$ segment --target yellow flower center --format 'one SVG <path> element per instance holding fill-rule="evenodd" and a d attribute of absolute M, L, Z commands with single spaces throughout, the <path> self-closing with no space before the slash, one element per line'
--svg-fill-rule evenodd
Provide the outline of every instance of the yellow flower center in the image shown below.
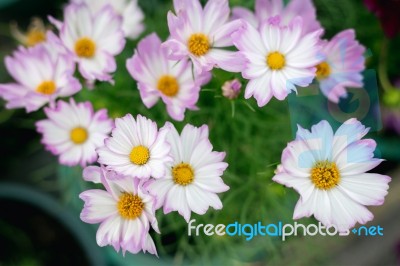
<path fill-rule="evenodd" d="M 311 179 L 315 186 L 320 189 L 327 190 L 328 190 L 334 187 L 339 183 L 340 179 L 340 174 L 338 169 L 335 163 L 326 161 L 321 161 L 323 162 L 317 162 L 313 168 L 311 170 Z"/>
<path fill-rule="evenodd" d="M 42 31 L 35 29 L 33 29 L 29 31 L 26 36 L 26 45 L 29 46 L 34 46 L 39 43 L 46 41 L 46 33 Z"/>
<path fill-rule="evenodd" d="M 317 79 L 322 80 L 327 78 L 331 74 L 331 70 L 330 65 L 326 62 L 322 62 L 315 67 L 317 68 L 316 75 Z"/>
<path fill-rule="evenodd" d="M 85 37 L 81 38 L 75 43 L 75 53 L 79 56 L 77 57 L 89 58 L 93 57 L 95 53 L 96 47 L 96 45 L 94 41 L 89 38 Z"/>
<path fill-rule="evenodd" d="M 179 86 L 177 81 L 175 77 L 168 75 L 163 75 L 158 81 L 157 87 L 159 91 L 163 93 L 165 95 L 171 97 L 175 96 L 178 92 L 179 90 Z"/>
<path fill-rule="evenodd" d="M 196 56 L 200 56 L 204 55 L 209 51 L 210 47 L 208 38 L 205 34 L 201 33 L 197 33 L 191 35 L 188 41 L 188 47 L 190 52 Z"/>
<path fill-rule="evenodd" d="M 130 161 L 134 164 L 139 165 L 143 165 L 147 163 L 149 159 L 150 155 L 149 149 L 147 147 L 140 145 L 138 146 L 137 146 L 132 149 L 129 158 L 130 156 Z"/>
<path fill-rule="evenodd" d="M 172 174 L 174 182 L 179 185 L 184 186 L 188 185 L 192 183 L 194 179 L 194 175 L 192 167 L 188 164 L 184 163 L 181 163 L 172 168 Z"/>
<path fill-rule="evenodd" d="M 44 81 L 36 88 L 36 92 L 47 95 L 49 95 L 53 94 L 56 90 L 56 84 L 52 81 Z"/>
<path fill-rule="evenodd" d="M 70 137 L 71 141 L 75 143 L 76 144 L 80 144 L 85 143 L 88 137 L 88 133 L 86 129 L 82 127 L 77 127 L 73 129 L 72 129 L 70 133 Z"/>
<path fill-rule="evenodd" d="M 273 70 L 281 70 L 285 65 L 285 56 L 279 52 L 272 52 L 268 54 L 266 60 L 268 67 Z"/>
<path fill-rule="evenodd" d="M 139 196 L 128 193 L 122 193 L 117 204 L 117 207 L 119 212 L 121 216 L 122 217 L 126 219 L 134 219 L 139 217 L 142 213 L 144 208 L 144 204 Z"/>

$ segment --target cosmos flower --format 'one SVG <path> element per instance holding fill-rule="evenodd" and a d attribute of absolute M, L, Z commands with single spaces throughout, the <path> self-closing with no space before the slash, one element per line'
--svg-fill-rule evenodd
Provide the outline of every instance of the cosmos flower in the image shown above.
<path fill-rule="evenodd" d="M 199 98 L 200 86 L 209 80 L 211 77 L 210 73 L 205 72 L 200 75 L 193 76 L 192 69 L 192 65 L 186 58 L 180 61 L 168 60 L 166 51 L 161 49 L 161 41 L 157 35 L 153 33 L 140 41 L 133 57 L 127 60 L 127 68 L 132 77 L 138 81 L 138 87 L 143 103 L 149 108 L 155 105 L 160 97 L 167 106 L 167 112 L 173 119 L 183 121 L 185 110 L 189 109 L 193 110 L 197 109 L 196 104 Z"/>
<path fill-rule="evenodd" d="M 261 25 L 263 21 L 279 16 L 281 21 L 282 25 L 286 26 L 290 24 L 295 17 L 301 16 L 303 20 L 303 34 L 310 33 L 322 28 L 316 16 L 316 10 L 311 0 L 290 0 L 287 5 L 284 4 L 284 0 L 256 0 L 255 3 L 255 13 L 254 13 L 247 9 L 242 7 L 235 7 L 232 9 L 233 19 L 238 19 L 236 18 L 244 19 L 254 27 L 257 28 Z"/>
<path fill-rule="evenodd" d="M 73 61 L 65 51 L 58 38 L 52 32 L 48 32 L 47 37 L 47 41 L 30 48 L 25 48 L 21 47 L 12 54 L 14 55 L 5 57 L 5 64 L 8 71 L 16 82 L 5 84 L 0 84 L 0 96 L 7 101 L 6 108 L 12 109 L 15 108 L 25 108 L 28 113 L 37 110 L 49 102 L 53 105 L 57 97 L 65 97 L 73 95 L 81 89 L 81 85 L 77 79 L 73 77 L 75 69 L 75 65 Z"/>
<path fill-rule="evenodd" d="M 223 96 L 231 100 L 237 98 L 241 90 L 242 84 L 238 79 L 232 79 L 234 80 L 229 80 L 224 83 L 221 89 L 222 89 L 222 92 Z"/>
<path fill-rule="evenodd" d="M 229 190 L 229 186 L 225 185 L 221 177 L 228 164 L 224 162 L 225 152 L 218 152 L 212 151 L 213 147 L 208 138 L 208 127 L 205 125 L 199 128 L 186 124 L 180 136 L 172 124 L 168 123 L 166 124 L 170 129 L 167 139 L 171 146 L 172 150 L 173 162 L 169 164 L 169 168 L 164 178 L 149 181 L 146 185 L 152 195 L 157 197 L 156 209 L 162 206 L 165 214 L 174 211 L 178 211 L 188 223 L 192 212 L 202 215 L 211 207 L 215 209 L 222 209 L 222 203 L 216 193 L 220 193 Z"/>
<path fill-rule="evenodd" d="M 302 36 L 302 18 L 296 17 L 288 27 L 281 27 L 279 24 L 279 19 L 267 20 L 262 23 L 259 31 L 248 23 L 232 35 L 234 43 L 239 50 L 247 59 L 242 75 L 245 79 L 250 79 L 245 91 L 246 100 L 252 96 L 256 98 L 258 106 L 261 107 L 267 104 L 273 96 L 280 100 L 284 100 L 291 91 L 296 91 L 295 85 L 302 87 L 306 87 L 311 83 L 315 76 L 315 66 L 321 62 L 321 57 L 317 55 L 320 49 L 318 44 L 321 31 L 319 30 Z"/>
<path fill-rule="evenodd" d="M 16 23 L 12 23 L 11 26 L 11 33 L 15 39 L 25 46 L 31 47 L 43 42 L 46 41 L 47 30 L 48 30 L 41 19 L 37 17 L 33 17 L 31 21 L 30 25 L 29 25 L 26 33 L 21 32 L 18 27 Z"/>
<path fill-rule="evenodd" d="M 338 103 L 340 97 L 347 97 L 346 87 L 361 88 L 363 87 L 363 79 L 362 72 L 365 68 L 365 59 L 363 55 L 366 49 L 355 39 L 355 34 L 354 30 L 350 29 L 339 33 L 329 41 L 325 41 L 322 48 L 321 53 L 324 58 L 323 62 L 317 65 L 317 69 L 316 76 L 323 94 L 332 102 Z"/>
<path fill-rule="evenodd" d="M 230 10 L 228 4 L 228 0 L 209 0 L 203 10 L 199 0 L 174 0 L 175 15 L 170 11 L 168 14 L 168 25 L 171 37 L 162 45 L 169 51 L 169 59 L 178 60 L 188 57 L 192 60 L 195 72 L 200 73 L 203 71 L 209 71 L 215 66 L 230 72 L 240 72 L 243 64 L 243 58 L 235 52 L 222 49 L 226 47 L 233 46 L 230 35 L 242 25 L 241 21 L 237 20 L 229 22 L 229 16 Z"/>
<path fill-rule="evenodd" d="M 98 80 L 103 81 L 112 81 L 111 73 L 116 70 L 116 64 L 114 56 L 120 53 L 123 49 L 125 45 L 125 41 L 124 34 L 122 30 L 122 18 L 114 12 L 113 8 L 109 4 L 96 13 L 94 13 L 84 4 L 69 4 L 64 11 L 64 23 L 51 18 L 52 23 L 60 29 L 60 37 L 63 43 L 68 50 L 75 61 L 78 62 L 78 69 L 84 78 L 90 81 Z"/>
<path fill-rule="evenodd" d="M 60 164 L 71 166 L 79 165 L 83 166 L 95 162 L 97 158 L 96 148 L 102 146 L 105 139 L 111 131 L 113 124 L 112 120 L 108 118 L 106 109 L 102 109 L 94 113 L 91 102 L 77 103 L 71 98 L 69 103 L 62 101 L 58 101 L 56 108 L 45 108 L 47 119 L 38 121 L 36 124 L 37 131 L 42 134 L 42 142 L 45 146 L 47 150 L 51 151 L 54 155 L 58 155 Z"/>
<path fill-rule="evenodd" d="M 123 19 L 122 24 L 122 29 L 126 37 L 131 39 L 135 39 L 143 32 L 145 27 L 143 23 L 144 15 L 142 11 L 138 5 L 137 0 L 115 0 L 111 1 L 107 0 L 71 0 L 71 3 L 79 4 L 84 3 L 90 8 L 93 13 L 97 13 L 105 6 L 109 4 L 114 10 L 118 15 L 122 16 Z"/>
<path fill-rule="evenodd" d="M 112 131 L 112 136 L 104 141 L 104 146 L 98 149 L 99 158 L 98 162 L 107 166 L 107 170 L 112 170 L 120 174 L 140 178 L 138 179 L 159 178 L 164 176 L 166 169 L 166 164 L 172 160 L 169 155 L 170 147 L 165 140 L 168 129 L 164 127 L 158 130 L 156 123 L 138 114 L 137 119 L 128 114 L 121 118 L 117 118 L 115 122 L 115 127 Z"/>
<path fill-rule="evenodd" d="M 311 128 L 311 132 L 299 126 L 295 140 L 289 143 L 282 153 L 282 167 L 273 178 L 274 181 L 296 190 L 301 195 L 295 207 L 293 218 L 297 219 L 313 216 L 327 227 L 334 226 L 341 231 L 348 230 L 357 223 L 364 224 L 373 219 L 373 214 L 364 206 L 371 206 L 382 205 L 388 189 L 391 178 L 385 175 L 366 172 L 378 166 L 382 160 L 374 158 L 374 151 L 376 147 L 375 141 L 371 139 L 362 139 L 370 129 L 364 127 L 357 119 L 350 119 L 340 126 L 335 134 L 327 121 L 322 121 Z"/>
<path fill-rule="evenodd" d="M 121 176 L 112 171 L 108 171 L 103 167 L 91 166 L 83 170 L 84 180 L 103 184 L 106 190 L 100 189 L 93 189 L 82 192 L 79 196 L 85 203 L 80 216 L 81 220 L 87 223 L 94 224 L 100 223 L 96 236 L 97 244 L 102 247 L 111 244 L 118 253 L 121 248 L 124 255 L 126 251 L 135 254 L 141 251 L 157 255 L 156 247 L 148 231 L 152 228 L 159 234 L 159 231 L 155 214 L 155 198 L 147 193 L 142 187 L 141 182 L 137 179 L 130 177 Z"/>

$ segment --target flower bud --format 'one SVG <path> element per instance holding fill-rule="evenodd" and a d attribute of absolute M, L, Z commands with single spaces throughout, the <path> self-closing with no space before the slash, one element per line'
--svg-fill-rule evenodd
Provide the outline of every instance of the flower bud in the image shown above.
<path fill-rule="evenodd" d="M 225 82 L 222 87 L 222 92 L 223 96 L 229 99 L 233 99 L 237 98 L 242 86 L 242 84 L 238 79 L 234 79 Z"/>

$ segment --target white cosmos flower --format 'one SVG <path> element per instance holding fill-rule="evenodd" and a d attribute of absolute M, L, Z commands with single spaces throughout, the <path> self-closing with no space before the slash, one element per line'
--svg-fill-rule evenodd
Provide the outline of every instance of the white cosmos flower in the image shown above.
<path fill-rule="evenodd" d="M 243 77 L 250 80 L 245 89 L 245 98 L 247 99 L 253 96 L 257 101 L 258 106 L 261 107 L 267 104 L 273 96 L 279 100 L 284 100 L 291 91 L 296 91 L 296 86 L 305 87 L 309 85 L 315 77 L 316 65 L 322 61 L 322 56 L 318 56 L 320 50 L 319 37 L 323 30 L 318 30 L 302 36 L 303 25 L 303 21 L 300 16 L 293 19 L 289 26 L 285 27 L 280 25 L 280 17 L 263 21 L 259 29 L 255 28 L 248 23 L 244 23 L 243 27 L 239 29 L 232 35 L 233 43 L 246 58 L 247 62 L 242 73 Z"/>
<path fill-rule="evenodd" d="M 345 231 L 354 226 L 357 222 L 363 224 L 373 219 L 373 215 L 365 206 L 383 205 L 391 177 L 384 175 L 366 172 L 380 164 L 382 160 L 374 158 L 374 151 L 377 143 L 371 139 L 361 139 L 370 130 L 355 119 L 350 119 L 340 126 L 335 134 L 327 121 L 323 121 L 311 128 L 311 132 L 299 126 L 296 139 L 288 144 L 282 154 L 282 164 L 273 179 L 274 181 L 293 188 L 300 194 L 300 198 L 295 207 L 293 218 L 297 219 L 313 216 L 327 227 L 334 226 L 341 231 Z"/>
<path fill-rule="evenodd" d="M 94 224 L 100 223 L 96 236 L 97 244 L 100 246 L 112 245 L 117 252 L 122 248 L 123 254 L 127 251 L 136 254 L 142 250 L 157 255 L 156 247 L 149 233 L 151 227 L 159 233 L 157 222 L 155 215 L 155 198 L 147 193 L 142 187 L 140 180 L 130 177 L 121 176 L 112 171 L 108 171 L 103 167 L 89 166 L 83 170 L 83 176 L 86 181 L 103 184 L 106 190 L 98 189 L 93 189 L 82 192 L 79 196 L 85 203 L 80 216 L 81 220 L 87 223 Z"/>
<path fill-rule="evenodd" d="M 113 124 L 112 120 L 108 118 L 107 109 L 102 109 L 94 113 L 91 102 L 75 103 L 71 97 L 70 102 L 58 101 L 55 108 L 45 108 L 47 119 L 36 122 L 37 131 L 42 134 L 42 142 L 46 147 L 46 149 L 59 156 L 59 162 L 65 165 L 74 166 L 79 164 L 83 166 L 95 162 L 97 158 L 96 148 L 102 146 L 105 139 L 111 131 Z"/>
<path fill-rule="evenodd" d="M 156 123 L 138 114 L 136 119 L 129 114 L 121 118 L 117 118 L 115 122 L 116 127 L 112 131 L 112 137 L 105 140 L 105 146 L 98 149 L 99 158 L 98 162 L 107 166 L 108 169 L 124 175 L 147 179 L 151 177 L 160 178 L 164 176 L 166 169 L 166 163 L 171 162 L 171 157 L 169 156 L 170 148 L 165 139 L 168 132 L 167 128 L 162 128 L 158 131 Z"/>
<path fill-rule="evenodd" d="M 161 49 L 161 39 L 154 33 L 142 39 L 139 43 L 132 58 L 128 59 L 126 65 L 129 72 L 134 79 L 138 81 L 138 87 L 143 103 L 149 108 L 156 104 L 160 97 L 167 106 L 167 113 L 174 119 L 180 121 L 184 120 L 184 114 L 186 109 L 190 109 L 194 110 L 198 109 L 196 105 L 199 98 L 199 93 L 202 85 L 206 83 L 210 80 L 211 76 L 210 72 L 204 72 L 200 75 L 196 75 L 192 70 L 192 65 L 189 61 L 184 59 L 179 61 L 168 60 L 167 54 L 165 50 Z"/>
<path fill-rule="evenodd" d="M 244 59 L 238 52 L 225 49 L 233 45 L 231 35 L 235 31 L 242 25 L 241 20 L 229 21 L 230 11 L 228 0 L 209 0 L 203 8 L 199 0 L 173 0 L 175 13 L 171 11 L 167 15 L 170 34 L 170 38 L 161 46 L 169 52 L 168 58 L 174 60 L 180 60 L 189 57 L 193 63 L 194 71 L 198 74 L 209 71 L 215 67 L 231 72 L 240 72 L 243 67 Z"/>
<path fill-rule="evenodd" d="M 229 190 L 229 186 L 225 185 L 221 177 L 228 164 L 224 162 L 225 152 L 218 152 L 212 151 L 213 147 L 208 138 L 208 127 L 205 125 L 199 128 L 186 124 L 180 136 L 172 124 L 168 123 L 166 124 L 170 129 L 167 139 L 171 146 L 171 151 L 173 159 L 164 178 L 149 181 L 146 185 L 152 195 L 157 197 L 156 209 L 162 206 L 165 214 L 173 211 L 177 211 L 189 222 L 192 211 L 198 214 L 205 214 L 209 207 L 216 209 L 221 209 L 223 205 L 216 193 L 220 193 Z"/>
<path fill-rule="evenodd" d="M 46 36 L 46 41 L 37 44 L 33 47 L 27 48 L 20 47 L 14 52 L 12 56 L 6 56 L 4 59 L 5 64 L 8 71 L 15 81 L 11 83 L 0 84 L 0 97 L 7 101 L 6 108 L 16 108 L 25 107 L 27 112 L 36 111 L 44 105 L 48 103 L 53 107 L 57 98 L 70 96 L 78 92 L 82 87 L 78 80 L 73 76 L 75 71 L 75 64 L 64 48 L 55 34 L 49 31 Z"/>
<path fill-rule="evenodd" d="M 62 42 L 69 51 L 74 59 L 79 64 L 78 68 L 83 77 L 90 81 L 98 80 L 111 82 L 112 78 L 110 74 L 116 70 L 116 62 L 114 57 L 122 51 L 125 45 L 125 41 L 124 34 L 122 30 L 122 18 L 108 5 L 95 13 L 85 4 L 69 4 L 64 11 L 64 21 L 62 22 L 50 18 L 53 24 L 59 29 Z"/>
<path fill-rule="evenodd" d="M 109 5 L 113 8 L 116 13 L 122 16 L 123 20 L 122 24 L 122 28 L 126 37 L 132 39 L 136 39 L 144 30 L 144 26 L 143 22 L 144 18 L 144 14 L 138 5 L 137 0 L 111 0 L 113 1 L 105 0 L 71 0 L 72 3 L 83 3 L 87 4 L 90 9 L 95 13 L 101 10 L 104 6 Z"/>

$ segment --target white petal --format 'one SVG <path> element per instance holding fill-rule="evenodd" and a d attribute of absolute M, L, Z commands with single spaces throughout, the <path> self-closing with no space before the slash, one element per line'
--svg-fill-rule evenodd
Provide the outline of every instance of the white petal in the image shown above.
<path fill-rule="evenodd" d="M 167 136 L 167 142 L 170 144 L 171 148 L 171 154 L 173 157 L 175 165 L 176 164 L 181 163 L 183 160 L 183 151 L 181 139 L 175 127 L 169 122 L 168 121 L 165 125 L 170 127 L 170 130 Z"/>
<path fill-rule="evenodd" d="M 148 233 L 144 230 L 143 226 L 144 227 L 140 219 L 135 219 L 133 220 L 124 220 L 124 223 L 123 232 L 121 236 L 122 240 L 121 245 L 124 250 L 128 250 L 130 252 L 134 254 L 138 253 L 141 250 L 143 241 L 145 240 L 145 235 Z"/>
<path fill-rule="evenodd" d="M 342 192 L 336 189 L 332 189 L 329 193 L 330 200 L 332 208 L 332 215 L 331 220 L 332 224 L 336 225 L 340 231 L 344 231 L 353 227 L 357 223 L 364 224 L 369 221 L 373 220 L 373 214 L 365 207 L 356 202 L 352 199 Z"/>
<path fill-rule="evenodd" d="M 156 198 L 156 206 L 155 208 L 157 209 L 163 206 L 165 203 L 167 193 L 169 192 L 174 184 L 173 180 L 167 179 L 158 179 L 151 183 L 148 188 L 151 194 L 155 196 Z"/>
<path fill-rule="evenodd" d="M 303 201 L 308 201 L 310 197 L 312 197 L 313 196 L 314 188 L 315 187 L 310 178 L 310 177 L 293 176 L 289 174 L 285 173 L 281 173 L 276 175 L 271 179 L 274 181 L 281 184 L 294 189 L 301 195 Z"/>
<path fill-rule="evenodd" d="M 120 237 L 122 228 L 121 219 L 118 215 L 115 215 L 110 217 L 102 223 L 97 231 L 96 238 L 97 244 L 102 247 L 107 245 L 111 245 L 116 249 L 114 250 L 119 251 L 120 247 Z"/>
<path fill-rule="evenodd" d="M 87 166 L 83 171 L 83 177 L 85 181 L 87 181 L 95 183 L 100 183 L 101 181 L 101 168 L 97 166 Z"/>
<path fill-rule="evenodd" d="M 187 124 L 182 131 L 181 135 L 181 139 L 183 148 L 182 161 L 186 162 L 190 161 L 190 158 L 192 153 L 194 149 L 199 143 L 202 139 L 207 138 L 208 138 L 208 126 L 206 125 L 201 126 L 203 127 L 198 128 L 193 126 L 189 124 Z"/>
<path fill-rule="evenodd" d="M 185 192 L 186 191 L 185 187 L 183 187 L 179 185 L 174 185 L 171 189 L 169 193 L 167 194 L 167 198 L 164 205 L 164 213 L 166 214 L 172 211 L 178 211 L 178 213 L 184 217 L 187 222 L 189 222 L 191 213 L 189 207 L 188 208 L 187 198 Z"/>
<path fill-rule="evenodd" d="M 339 184 L 338 189 L 342 191 L 352 199 L 360 204 L 365 205 L 382 205 L 384 201 L 384 197 L 387 195 L 389 186 L 388 187 L 388 182 L 390 182 L 390 177 L 384 175 L 369 173 L 365 173 L 352 176 L 342 176 Z"/>
<path fill-rule="evenodd" d="M 150 235 L 151 234 L 147 234 L 146 238 L 143 244 L 142 248 L 144 252 L 149 252 L 149 253 L 157 256 L 158 257 L 157 251 L 153 240 Z"/>
<path fill-rule="evenodd" d="M 226 185 L 221 178 L 217 176 L 206 178 L 198 176 L 197 175 L 193 183 L 201 189 L 207 191 L 215 193 L 220 193 L 229 190 L 229 186 Z"/>
<path fill-rule="evenodd" d="M 117 214 L 116 202 L 115 201 L 110 194 L 103 190 L 95 189 L 91 189 L 93 190 L 88 190 L 84 192 L 79 195 L 80 198 L 85 201 L 84 207 L 80 215 L 81 220 L 87 223 L 91 223 L 92 224 L 101 222 L 105 220 L 109 217 L 113 215 Z"/>

